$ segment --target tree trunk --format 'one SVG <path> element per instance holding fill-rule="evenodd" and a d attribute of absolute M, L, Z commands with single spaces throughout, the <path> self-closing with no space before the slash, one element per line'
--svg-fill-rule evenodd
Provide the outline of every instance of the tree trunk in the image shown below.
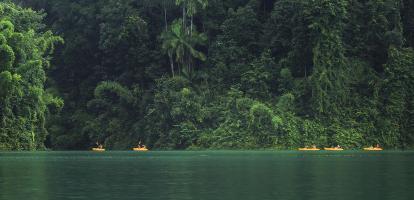
<path fill-rule="evenodd" d="M 183 5 L 182 13 L 183 11 L 182 15 L 183 13 L 183 28 L 185 31 L 186 27 L 186 12 L 185 5 Z"/>
<path fill-rule="evenodd" d="M 174 69 L 174 63 L 173 59 L 172 54 L 171 52 L 168 52 L 168 54 L 171 70 L 173 78 L 175 76 Z M 165 31 L 168 31 L 167 13 L 167 10 L 164 4 L 164 17 L 165 27 Z"/>
<path fill-rule="evenodd" d="M 175 76 L 174 69 L 174 62 L 172 57 L 172 53 L 168 52 L 168 53 L 170 64 L 172 74 L 173 78 Z"/>
<path fill-rule="evenodd" d="M 192 36 L 193 28 L 193 16 L 191 16 L 191 20 L 190 29 L 190 36 Z"/>
<path fill-rule="evenodd" d="M 167 11 L 165 7 L 164 8 L 164 17 L 165 27 L 165 31 L 168 31 L 168 27 L 167 16 Z"/>

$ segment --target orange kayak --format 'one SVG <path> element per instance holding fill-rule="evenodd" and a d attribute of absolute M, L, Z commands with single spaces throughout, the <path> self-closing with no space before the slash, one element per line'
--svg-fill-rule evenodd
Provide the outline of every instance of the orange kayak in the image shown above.
<path fill-rule="evenodd" d="M 333 147 L 335 148 L 324 148 L 324 150 L 329 151 L 342 151 L 345 149 L 339 148 Z"/>
<path fill-rule="evenodd" d="M 315 148 L 300 148 L 297 150 L 302 151 L 318 151 L 321 149 Z"/>
<path fill-rule="evenodd" d="M 363 150 L 368 151 L 381 151 L 384 149 L 377 147 L 366 147 L 368 148 L 363 148 Z"/>
<path fill-rule="evenodd" d="M 132 151 L 147 151 L 149 150 L 145 147 L 136 147 L 132 149 L 134 150 Z"/>
<path fill-rule="evenodd" d="M 105 151 L 105 149 L 101 148 L 92 148 L 92 151 L 96 151 L 101 152 Z"/>

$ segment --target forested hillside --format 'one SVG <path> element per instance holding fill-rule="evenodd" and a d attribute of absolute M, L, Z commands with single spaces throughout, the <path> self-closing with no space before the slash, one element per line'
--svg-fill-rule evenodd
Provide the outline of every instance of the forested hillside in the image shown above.
<path fill-rule="evenodd" d="M 129 149 L 140 141 L 155 149 L 253 149 L 262 148 L 289 149 L 307 145 L 329 146 L 340 145 L 346 148 L 359 148 L 366 145 L 379 144 L 389 149 L 414 147 L 414 0 L 147 0 L 101 0 L 95 1 L 73 0 L 14 0 L 15 5 L 0 2 L 0 150 L 50 149 L 88 149 L 98 141 L 109 149 Z"/>

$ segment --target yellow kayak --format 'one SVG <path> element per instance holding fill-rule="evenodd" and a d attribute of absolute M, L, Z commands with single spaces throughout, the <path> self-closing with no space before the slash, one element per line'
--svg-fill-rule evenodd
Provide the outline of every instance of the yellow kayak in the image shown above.
<path fill-rule="evenodd" d="M 377 147 L 366 147 L 368 148 L 363 148 L 363 150 L 368 151 L 381 151 L 384 149 Z"/>
<path fill-rule="evenodd" d="M 145 147 L 136 147 L 132 149 L 134 150 L 132 151 L 147 151 L 149 150 Z"/>
<path fill-rule="evenodd" d="M 324 148 L 324 150 L 329 151 L 342 151 L 345 149 L 335 147 L 333 148 Z"/>
<path fill-rule="evenodd" d="M 105 149 L 101 148 L 92 148 L 92 151 L 97 151 L 101 152 L 105 151 Z"/>
<path fill-rule="evenodd" d="M 299 151 L 318 151 L 321 149 L 317 148 L 298 148 Z"/>

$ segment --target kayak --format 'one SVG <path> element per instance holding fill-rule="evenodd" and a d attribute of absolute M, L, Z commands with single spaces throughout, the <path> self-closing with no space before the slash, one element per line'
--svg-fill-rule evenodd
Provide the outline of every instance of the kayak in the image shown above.
<path fill-rule="evenodd" d="M 345 149 L 339 148 L 324 148 L 324 150 L 329 151 L 342 151 Z"/>
<path fill-rule="evenodd" d="M 318 151 L 321 149 L 315 148 L 300 148 L 297 150 L 302 151 Z"/>
<path fill-rule="evenodd" d="M 363 148 L 363 150 L 368 151 L 382 151 L 383 149 L 382 148 L 374 147 L 366 147 L 368 148 Z"/>
<path fill-rule="evenodd" d="M 148 149 L 144 147 L 143 148 L 137 147 L 133 148 L 133 151 L 148 151 Z"/>
<path fill-rule="evenodd" d="M 105 149 L 101 148 L 92 148 L 92 151 L 97 151 L 101 152 L 105 151 Z"/>

